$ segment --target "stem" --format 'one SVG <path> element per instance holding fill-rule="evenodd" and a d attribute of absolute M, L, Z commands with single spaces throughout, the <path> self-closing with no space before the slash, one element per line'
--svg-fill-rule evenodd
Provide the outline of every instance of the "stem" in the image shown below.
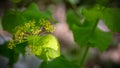
<path fill-rule="evenodd" d="M 88 52 L 90 47 L 88 46 L 86 46 L 83 53 L 81 58 L 80 61 L 80 68 L 82 68 L 86 59 Z"/>
<path fill-rule="evenodd" d="M 83 49 L 83 52 L 81 51 L 83 53 L 79 54 L 81 55 L 80 62 L 80 68 L 82 68 L 86 59 L 90 46 L 86 46 L 85 49 L 83 48 L 81 48 L 81 50 Z M 94 32 L 97 26 L 99 19 L 97 19 L 92 29 L 91 34 L 91 36 Z"/>
<path fill-rule="evenodd" d="M 13 68 L 13 65 L 9 64 L 9 68 Z"/>
<path fill-rule="evenodd" d="M 14 56 L 13 51 L 10 51 L 9 64 L 8 62 L 9 68 L 13 68 L 13 65 L 14 58 L 13 54 Z"/>
<path fill-rule="evenodd" d="M 92 29 L 91 34 L 94 32 L 98 24 L 99 19 L 97 19 Z"/>

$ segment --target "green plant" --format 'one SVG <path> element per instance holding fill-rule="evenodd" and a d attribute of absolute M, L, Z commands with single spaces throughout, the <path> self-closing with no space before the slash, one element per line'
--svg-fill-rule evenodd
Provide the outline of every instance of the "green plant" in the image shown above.
<path fill-rule="evenodd" d="M 55 30 L 55 28 L 50 21 L 52 21 L 54 20 L 48 11 L 41 12 L 38 7 L 35 3 L 32 3 L 24 10 L 21 9 L 16 6 L 21 0 L 11 0 L 14 4 L 14 10 L 8 9 L 4 12 L 4 16 L 2 18 L 2 24 L 3 28 L 9 32 L 13 35 L 13 37 L 10 41 L 5 43 L 4 45 L 0 46 L 0 55 L 2 55 L 8 58 L 9 58 L 9 67 L 12 68 L 13 68 L 13 64 L 17 61 L 19 55 L 21 52 L 24 56 L 26 53 L 30 55 L 33 54 L 40 59 L 44 60 L 41 65 L 40 68 L 57 68 L 55 67 L 62 68 L 84 68 L 84 63 L 86 59 L 89 48 L 92 47 L 98 48 L 101 52 L 104 52 L 108 47 L 111 42 L 112 44 L 112 38 L 113 32 L 120 32 L 120 26 L 119 22 L 120 14 L 120 9 L 118 8 L 113 8 L 105 5 L 108 4 L 109 4 L 109 0 L 104 0 L 98 1 L 100 0 L 94 0 L 96 2 L 91 3 L 93 0 L 88 0 L 85 2 L 82 0 L 83 4 L 82 3 L 79 7 L 75 4 L 80 1 L 78 0 L 64 0 L 67 2 L 72 5 L 72 9 L 68 9 L 66 13 L 67 22 L 69 26 L 70 29 L 72 30 L 75 42 L 80 46 L 79 60 L 77 61 L 78 63 L 77 64 L 73 61 L 69 61 L 62 55 L 60 55 L 60 48 L 59 44 L 57 40 L 52 34 Z M 110 30 L 110 32 L 107 32 L 103 31 L 97 27 L 98 23 L 99 20 L 103 20 L 105 24 Z"/>
<path fill-rule="evenodd" d="M 55 58 L 60 56 L 60 48 L 59 44 L 57 40 L 51 33 L 53 33 L 55 30 L 54 26 L 51 23 L 49 19 L 51 19 L 51 18 L 48 13 L 46 16 L 46 13 L 40 12 L 36 4 L 34 3 L 33 3 L 28 7 L 29 8 L 23 11 L 15 10 L 10 10 L 10 9 L 5 11 L 5 13 L 2 19 L 3 27 L 3 28 L 9 32 L 13 35 L 13 38 L 7 43 L 0 47 L 1 51 L 1 53 L 0 54 L 9 58 L 10 59 L 9 62 L 9 67 L 12 68 L 13 64 L 16 62 L 19 55 L 21 52 L 24 56 L 26 53 L 31 55 L 33 54 L 39 58 L 42 59 L 47 62 L 51 59 Z M 6 50 L 6 52 L 4 52 L 4 47 Z M 37 13 L 32 13 L 35 11 Z M 1 49 L 2 47 L 3 49 Z M 9 23 L 10 22 L 12 23 Z"/>
<path fill-rule="evenodd" d="M 119 10 L 120 12 L 120 9 L 118 8 L 107 7 L 102 5 L 98 3 L 95 3 L 94 5 L 86 7 L 85 6 L 83 7 L 81 6 L 80 8 L 76 9 L 73 11 L 74 10 L 69 10 L 67 13 L 67 21 L 69 26 L 73 33 L 75 41 L 80 47 L 83 52 L 84 50 L 84 53 L 80 53 L 81 58 L 80 59 L 80 68 L 82 68 L 85 61 L 85 59 L 87 55 L 88 51 L 90 47 L 94 47 L 98 48 L 101 52 L 105 51 L 112 42 L 112 36 L 113 32 L 119 32 L 120 28 L 117 26 L 120 26 L 119 21 L 120 15 Z M 99 20 L 103 20 L 105 24 L 110 30 L 110 32 L 107 32 L 103 31 L 97 27 Z"/>

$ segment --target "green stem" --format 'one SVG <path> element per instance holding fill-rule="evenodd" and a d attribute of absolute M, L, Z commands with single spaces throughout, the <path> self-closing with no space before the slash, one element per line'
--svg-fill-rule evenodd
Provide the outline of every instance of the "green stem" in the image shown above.
<path fill-rule="evenodd" d="M 82 68 L 86 59 L 88 52 L 90 47 L 88 46 L 86 46 L 83 53 L 82 52 L 82 56 L 80 60 L 80 68 Z"/>
<path fill-rule="evenodd" d="M 95 30 L 98 24 L 99 19 L 97 19 L 92 29 L 91 34 L 94 33 Z"/>
<path fill-rule="evenodd" d="M 82 68 L 86 59 L 90 46 L 86 46 L 85 49 L 83 48 L 80 49 L 82 50 L 80 55 L 81 56 L 80 61 L 80 68 Z M 94 32 L 97 26 L 99 19 L 97 19 L 92 29 L 91 34 L 91 36 Z M 82 53 L 82 51 L 83 51 L 83 52 Z"/>
<path fill-rule="evenodd" d="M 10 51 L 9 64 L 8 62 L 9 68 L 13 68 L 13 67 L 14 55 L 13 57 L 14 53 L 13 55 L 13 50 Z"/>
<path fill-rule="evenodd" d="M 13 65 L 9 64 L 9 68 L 13 68 Z"/>

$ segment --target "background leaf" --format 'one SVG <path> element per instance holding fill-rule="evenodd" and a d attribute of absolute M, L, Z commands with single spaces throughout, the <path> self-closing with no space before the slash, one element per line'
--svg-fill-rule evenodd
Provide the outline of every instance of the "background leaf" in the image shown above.
<path fill-rule="evenodd" d="M 95 6 L 88 8 L 84 8 L 82 11 L 82 13 L 86 20 L 87 19 L 89 21 L 94 21 L 98 19 L 102 19 L 104 22 L 108 27 L 111 31 L 116 32 L 120 32 L 120 26 L 119 28 L 120 24 L 119 22 L 120 16 L 120 12 L 119 14 L 120 10 L 119 8 L 107 8 L 100 5 L 95 5 Z"/>
<path fill-rule="evenodd" d="M 118 8 L 105 8 L 103 12 L 102 11 L 102 16 L 101 17 L 104 21 L 105 23 L 109 28 L 111 30 L 114 32 L 120 32 L 120 22 L 119 24 L 120 18 L 120 9 Z"/>
<path fill-rule="evenodd" d="M 68 15 L 67 16 L 67 20 L 70 27 L 73 33 L 75 41 L 76 41 L 76 43 L 82 47 L 87 45 L 88 46 L 92 47 L 96 47 L 100 50 L 102 51 L 106 50 L 106 49 L 109 45 L 111 43 L 112 37 L 112 33 L 108 32 L 104 32 L 100 30 L 97 28 L 97 24 L 95 23 L 97 23 L 99 18 L 101 15 L 102 14 L 98 11 L 94 11 L 93 9 L 91 10 L 84 10 L 83 13 L 84 17 L 85 15 L 85 20 L 82 24 L 80 21 L 78 23 L 78 20 L 81 20 L 78 18 L 74 19 L 74 18 L 72 18 L 74 14 L 74 17 L 76 16 L 72 11 L 72 16 Z M 77 23 L 80 25 L 75 24 Z M 94 13 L 95 12 L 97 13 Z"/>
<path fill-rule="evenodd" d="M 22 13 L 25 18 L 29 21 L 30 20 L 35 20 L 37 23 L 41 18 L 46 19 L 52 19 L 52 17 L 49 11 L 40 12 L 42 11 L 40 11 L 38 6 L 36 5 L 38 4 L 32 3 L 31 3 L 28 8 L 24 11 L 22 12 L 24 13 Z"/>
<path fill-rule="evenodd" d="M 2 23 L 4 30 L 6 30 L 11 33 L 14 33 L 15 32 L 14 29 L 16 26 L 21 25 L 29 21 L 34 20 L 35 20 L 36 24 L 37 23 L 36 25 L 40 23 L 38 23 L 40 19 L 42 18 L 43 19 L 48 19 L 48 20 L 52 19 L 52 17 L 49 11 L 42 12 L 40 11 L 38 6 L 34 3 L 31 3 L 27 9 L 21 12 L 19 11 L 10 10 L 6 10 L 6 12 L 5 12 L 3 17 L 2 18 Z"/>
<path fill-rule="evenodd" d="M 61 57 L 58 57 L 52 61 L 45 63 L 47 62 L 42 62 L 41 66 L 39 67 L 42 68 L 78 68 L 77 65 L 76 65 L 73 63 L 67 60 L 64 56 L 59 56 Z"/>
<path fill-rule="evenodd" d="M 14 33 L 14 29 L 16 26 L 24 24 L 26 20 L 22 14 L 20 13 L 22 12 L 17 12 L 10 10 L 6 10 L 3 17 L 2 16 L 2 21 L 3 29 L 6 30 L 11 33 Z"/>

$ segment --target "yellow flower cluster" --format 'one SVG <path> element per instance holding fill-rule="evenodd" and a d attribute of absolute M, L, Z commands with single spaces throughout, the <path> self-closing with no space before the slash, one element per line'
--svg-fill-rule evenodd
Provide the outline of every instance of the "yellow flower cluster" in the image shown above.
<path fill-rule="evenodd" d="M 23 25 L 17 26 L 14 31 L 15 31 L 14 36 L 14 37 L 9 43 L 8 48 L 12 49 L 12 48 L 16 46 L 14 45 L 24 42 L 26 39 L 26 37 L 30 36 L 34 35 L 32 36 L 36 36 L 41 35 L 39 34 L 45 31 L 48 32 L 54 32 L 55 30 L 54 26 L 50 23 L 50 21 L 44 19 L 40 19 L 39 24 L 40 25 L 36 25 L 36 23 L 33 19 L 33 21 L 30 21 L 26 23 Z"/>
<path fill-rule="evenodd" d="M 39 22 L 41 27 L 42 25 L 44 30 L 45 28 L 45 31 L 50 32 L 54 32 L 55 30 L 54 26 L 50 23 L 50 21 L 42 19 L 41 18 Z"/>

